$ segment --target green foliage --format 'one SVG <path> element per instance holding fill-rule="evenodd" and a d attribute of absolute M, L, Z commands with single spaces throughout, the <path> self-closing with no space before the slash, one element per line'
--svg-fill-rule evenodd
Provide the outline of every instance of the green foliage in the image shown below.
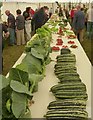
<path fill-rule="evenodd" d="M 2 117 L 4 119 L 4 118 L 15 118 L 15 116 L 13 114 L 11 109 L 11 105 L 10 106 L 9 105 L 7 105 L 7 102 L 10 99 L 11 102 L 11 94 L 12 94 L 12 89 L 10 88 L 10 86 L 8 86 L 2 89 L 0 92 L 1 93 L 2 92 L 2 103 L 1 104 L 2 104 Z M 9 111 L 10 108 L 10 111 Z M 0 101 L 1 102 L 1 101 Z"/>
<path fill-rule="evenodd" d="M 10 84 L 10 86 L 13 90 L 14 91 L 19 93 L 23 93 L 28 95 L 31 96 L 33 95 L 29 92 L 31 91 L 28 91 L 28 87 L 17 81 L 12 80 Z"/>
<path fill-rule="evenodd" d="M 30 92 L 37 92 L 38 90 L 38 82 L 40 82 L 44 77 L 44 75 L 32 74 L 30 74 L 29 76 L 30 84 L 31 82 Z"/>
<path fill-rule="evenodd" d="M 18 81 L 14 80 L 11 80 L 10 84 L 1 90 L 0 92 L 2 92 L 2 101 L 3 99 L 2 104 L 2 115 L 3 119 L 8 118 L 12 119 L 19 118 L 24 116 L 26 111 L 27 111 L 28 107 L 28 99 L 31 100 L 33 96 L 29 90 L 28 90 L 29 88 L 22 83 Z"/>
<path fill-rule="evenodd" d="M 6 119 L 4 118 L 9 118 L 12 120 L 16 120 L 20 118 L 24 118 L 26 117 L 28 118 L 32 116 L 29 114 L 28 101 L 29 100 L 31 100 L 33 96 L 32 93 L 39 91 L 38 90 L 38 82 L 39 82 L 44 78 L 45 74 L 45 66 L 50 63 L 51 59 L 49 58 L 49 54 L 51 51 L 50 43 L 52 38 L 51 34 L 51 30 L 46 25 L 41 28 L 38 29 L 37 32 L 31 39 L 27 44 L 25 48 L 26 54 L 25 58 L 22 60 L 21 64 L 17 65 L 16 68 L 12 68 L 9 72 L 9 77 L 7 78 L 3 77 L 5 76 L 0 76 L 0 80 L 2 77 L 3 82 L 1 83 L 3 84 L 0 90 L 2 90 L 3 96 L 3 109 L 2 113 L 3 118 L 2 120 Z"/>
<path fill-rule="evenodd" d="M 12 111 L 14 115 L 16 118 L 20 118 L 25 114 L 26 110 L 26 108 L 27 96 L 23 94 L 18 93 L 13 91 L 12 94 L 11 98 L 12 96 Z"/>
<path fill-rule="evenodd" d="M 0 9 L 2 6 L 2 2 L 0 2 Z"/>
<path fill-rule="evenodd" d="M 23 71 L 16 68 L 12 68 L 9 73 L 9 79 L 12 80 L 18 81 L 25 85 L 28 85 L 28 73 Z"/>
<path fill-rule="evenodd" d="M 36 31 L 36 32 L 39 36 L 40 38 L 44 38 L 45 37 L 47 39 L 51 39 L 51 33 L 50 29 L 46 26 L 41 27 L 43 28 L 38 28 Z"/>
<path fill-rule="evenodd" d="M 35 57 L 39 59 L 44 60 L 44 56 L 37 51 L 36 50 L 35 48 L 31 48 L 31 54 Z"/>
<path fill-rule="evenodd" d="M 9 79 L 6 79 L 6 77 L 2 75 L 0 75 L 0 83 L 2 84 L 0 88 L 0 90 L 1 90 L 9 85 Z"/>
<path fill-rule="evenodd" d="M 28 71 L 31 73 L 29 74 L 36 72 L 34 73 L 39 73 L 37 74 L 42 73 L 42 68 L 41 61 L 35 57 L 33 56 L 29 53 L 28 53 L 25 58 L 24 58 L 22 62 L 26 64 L 27 64 L 28 67 Z M 32 68 L 33 68 L 33 69 L 32 70 Z"/>
<path fill-rule="evenodd" d="M 36 34 L 31 38 L 32 39 L 28 41 L 26 47 L 25 45 L 25 50 L 26 52 L 30 52 L 32 50 L 30 49 L 36 46 L 40 45 L 40 41 L 39 36 L 40 35 Z"/>

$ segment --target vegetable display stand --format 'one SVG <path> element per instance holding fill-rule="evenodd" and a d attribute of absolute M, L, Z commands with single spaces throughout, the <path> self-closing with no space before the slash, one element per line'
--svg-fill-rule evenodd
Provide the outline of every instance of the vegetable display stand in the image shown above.
<path fill-rule="evenodd" d="M 75 54 L 77 62 L 76 63 L 76 68 L 74 67 L 73 66 L 75 72 L 76 70 L 77 67 L 77 73 L 80 75 L 80 79 L 82 79 L 82 81 L 86 86 L 87 90 L 88 98 L 86 109 L 88 113 L 88 117 L 91 118 L 91 70 L 92 66 L 82 47 L 76 37 L 73 38 L 73 40 L 78 47 L 76 49 L 70 48 L 71 44 L 68 44 L 69 41 L 73 41 L 69 38 L 68 40 L 66 29 L 65 28 L 64 36 L 62 36 L 62 45 L 59 46 L 58 45 L 56 46 L 57 39 L 60 39 L 59 35 L 57 33 L 53 32 L 52 35 L 52 39 L 50 34 L 51 32 L 51 30 L 46 27 L 48 27 L 47 23 L 42 29 L 38 29 L 37 32 L 40 35 L 35 34 L 33 42 L 28 42 L 26 46 L 25 50 L 27 53 L 28 54 L 24 53 L 22 55 L 13 67 L 14 68 L 17 66 L 17 68 L 15 69 L 12 69 L 11 79 L 13 79 L 13 73 L 15 76 L 15 73 L 20 73 L 22 74 L 17 74 L 17 79 L 21 75 L 23 74 L 24 78 L 23 76 L 24 82 L 28 77 L 27 73 L 26 76 L 25 78 L 25 72 L 29 72 L 37 74 L 41 75 L 41 76 L 36 75 L 38 76 L 35 77 L 37 78 L 39 77 L 40 79 L 43 77 L 43 81 L 38 82 L 38 91 L 37 89 L 33 89 L 37 91 L 38 92 L 35 92 L 34 91 L 32 100 L 34 101 L 29 108 L 31 112 L 31 118 L 44 118 L 44 115 L 47 113 L 48 116 L 47 109 L 48 105 L 53 101 L 55 101 L 55 99 L 54 95 L 50 92 L 49 92 L 52 86 L 56 85 L 59 81 L 54 72 L 54 67 L 56 63 L 56 57 L 61 54 L 59 50 L 63 47 L 61 46 L 66 46 L 66 48 L 69 48 L 72 52 L 72 54 L 70 61 L 74 60 L 72 58 L 73 57 L 74 58 L 73 54 Z M 83 114 L 87 116 L 87 113 L 85 112 L 77 111 L 77 114 L 76 112 L 72 113 L 71 112 L 67 114 L 70 116 L 73 114 L 75 115 L 81 113 L 82 116 Z M 50 53 L 51 52 L 51 51 L 50 44 L 52 48 L 54 46 L 55 46 L 57 47 L 58 47 L 58 51 L 54 52 Z M 26 86 L 25 93 L 22 88 L 21 92 L 25 94 L 26 92 L 27 98 L 29 94 L 31 96 L 33 95 L 28 93 L 30 92 L 28 90 L 27 92 L 27 87 Z M 18 89 L 14 87 L 15 82 L 13 83 L 12 81 L 11 86 L 12 89 L 17 91 Z M 34 74 L 33 75 L 29 75 L 30 79 L 34 79 L 35 78 Z M 34 81 L 30 81 L 32 85 L 36 88 Z M 19 112 L 14 112 L 18 109 L 14 109 L 15 111 L 13 112 L 17 113 L 16 116 L 17 117 L 19 116 Z M 51 23 L 48 23 L 52 25 L 54 24 L 54 28 L 58 23 L 57 21 L 56 24 L 49 22 Z M 14 92 L 12 95 L 13 100 L 15 101 Z M 77 105 L 80 104 L 82 104 L 82 102 L 78 101 Z M 82 108 L 84 108 L 85 107 L 85 103 L 83 103 Z M 67 26 L 69 30 L 71 29 L 70 25 Z M 65 27 L 67 27 L 63 24 L 60 26 Z M 24 71 L 24 72 L 18 70 L 19 68 Z M 80 85 L 84 87 L 81 89 L 85 89 L 84 85 Z M 25 83 L 25 85 L 28 86 L 28 83 Z M 15 105 L 20 105 L 20 100 L 18 104 Z M 43 39 L 42 40 L 42 35 L 45 38 Z M 26 64 L 28 65 L 28 69 L 26 66 L 25 68 Z M 53 41 L 51 42 L 49 41 L 53 39 Z M 18 82 L 16 82 L 16 85 L 18 85 Z M 32 88 L 31 90 L 30 88 L 31 92 L 33 92 Z M 24 104 L 22 105 L 26 105 L 24 100 Z M 76 61 L 73 61 L 73 65 L 74 63 Z M 73 88 L 73 86 L 69 86 L 72 88 Z M 55 72 L 58 74 L 58 71 Z M 21 100 L 22 100 L 21 96 L 20 99 Z M 72 34 L 72 31 L 71 33 L 68 34 Z M 42 45 L 42 46 L 39 45 L 43 44 Z M 42 76 L 43 73 L 44 76 L 43 76 Z M 57 109 L 56 112 L 58 112 Z M 60 57 L 59 60 L 60 62 Z M 49 63 L 50 60 L 51 62 Z M 24 64 L 21 63 L 23 62 Z M 31 62 L 31 67 L 30 65 Z M 8 103 L 10 102 L 9 100 Z M 71 103 L 72 105 L 72 100 Z"/>

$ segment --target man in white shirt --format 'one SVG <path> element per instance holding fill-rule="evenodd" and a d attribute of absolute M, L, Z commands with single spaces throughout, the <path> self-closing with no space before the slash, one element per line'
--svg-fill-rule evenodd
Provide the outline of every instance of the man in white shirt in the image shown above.
<path fill-rule="evenodd" d="M 91 8 L 88 9 L 87 14 L 87 34 L 89 39 L 93 39 L 92 37 L 93 33 L 93 5 L 92 3 Z"/>

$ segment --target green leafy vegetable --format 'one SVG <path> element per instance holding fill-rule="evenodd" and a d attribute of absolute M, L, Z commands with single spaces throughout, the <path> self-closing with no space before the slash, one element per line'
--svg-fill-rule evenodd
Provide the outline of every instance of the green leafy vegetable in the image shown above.
<path fill-rule="evenodd" d="M 25 50 L 26 52 L 30 52 L 32 47 L 40 45 L 40 41 L 39 36 L 40 35 L 36 34 L 31 38 L 32 39 L 28 41 L 26 47 L 25 45 Z"/>
<path fill-rule="evenodd" d="M 25 58 L 24 58 L 22 62 L 28 65 L 29 66 L 33 67 L 31 68 L 31 70 L 32 68 L 32 72 L 33 72 L 33 68 L 34 68 L 36 72 L 41 73 L 42 73 L 42 68 L 41 61 L 35 57 L 33 56 L 29 53 L 28 53 Z"/>
<path fill-rule="evenodd" d="M 9 79 L 2 75 L 0 75 L 0 84 L 1 82 L 0 86 L 0 90 L 8 86 L 9 84 Z"/>
<path fill-rule="evenodd" d="M 7 102 L 10 98 L 10 102 L 11 100 L 12 88 L 11 90 L 10 86 L 8 86 L 6 87 L 1 90 L 0 91 L 0 95 L 2 92 L 2 102 L 1 104 L 0 102 L 0 106 L 2 103 L 2 107 L 1 105 L 2 109 L 2 116 L 3 120 L 5 118 L 12 118 L 10 119 L 14 118 L 15 118 L 15 117 L 12 112 L 11 107 L 10 103 L 11 105 L 11 101 L 9 104 L 9 106 Z M 7 104 L 7 105 L 6 106 L 6 104 Z M 1 100 L 0 101 L 1 102 Z"/>
<path fill-rule="evenodd" d="M 27 64 L 22 62 L 22 63 L 16 66 L 16 68 L 23 71 L 28 73 L 29 72 L 28 65 Z"/>
<path fill-rule="evenodd" d="M 44 77 L 44 75 L 32 74 L 30 74 L 29 76 L 30 84 L 31 82 L 30 92 L 36 92 L 38 89 L 38 82 L 41 81 Z"/>
<path fill-rule="evenodd" d="M 27 98 L 27 96 L 26 95 L 18 93 L 13 91 L 12 94 L 12 111 L 16 118 L 23 118 L 21 117 L 25 114 L 26 110 Z"/>
<path fill-rule="evenodd" d="M 39 59 L 44 60 L 44 56 L 37 51 L 36 50 L 35 48 L 31 48 L 31 54 L 35 57 Z"/>
<path fill-rule="evenodd" d="M 18 81 L 25 85 L 28 85 L 28 73 L 23 71 L 16 68 L 12 68 L 9 73 L 9 79 L 12 80 Z"/>
<path fill-rule="evenodd" d="M 32 94 L 31 94 L 29 90 L 28 92 L 28 87 L 17 81 L 13 81 L 13 79 L 10 84 L 10 86 L 15 92 L 27 94 L 27 95 L 32 96 Z"/>

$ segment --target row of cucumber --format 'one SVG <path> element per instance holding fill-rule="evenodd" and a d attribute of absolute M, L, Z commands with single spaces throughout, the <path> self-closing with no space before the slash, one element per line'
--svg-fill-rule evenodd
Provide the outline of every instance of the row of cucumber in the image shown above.
<path fill-rule="evenodd" d="M 88 113 L 86 111 L 86 105 L 88 97 L 87 93 L 86 86 L 82 81 L 80 78 L 79 74 L 77 73 L 76 62 L 76 57 L 75 55 L 71 53 L 70 49 L 61 49 L 61 55 L 58 55 L 56 59 L 57 59 L 57 62 L 55 66 L 53 67 L 55 68 L 54 72 L 57 77 L 59 80 L 58 84 L 51 87 L 50 92 L 52 92 L 56 99 L 55 101 L 50 102 L 47 108 L 48 110 L 45 116 L 47 120 L 57 120 L 62 119 L 67 120 L 87 120 L 88 118 Z"/>

